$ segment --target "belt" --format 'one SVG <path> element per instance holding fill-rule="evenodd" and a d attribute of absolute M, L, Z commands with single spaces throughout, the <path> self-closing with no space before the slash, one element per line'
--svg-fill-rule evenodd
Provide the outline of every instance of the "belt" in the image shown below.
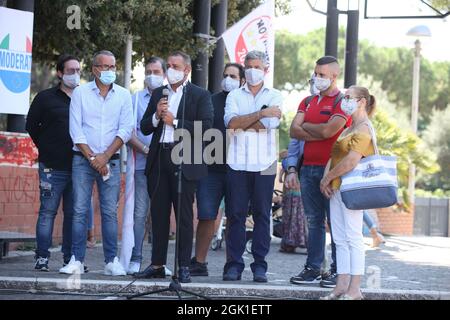
<path fill-rule="evenodd" d="M 110 159 L 111 160 L 116 160 L 120 159 L 120 154 L 117 153 L 113 155 Z M 73 151 L 74 155 L 76 155 L 84 157 L 83 153 L 78 151 L 74 151 L 74 153 Z"/>
<path fill-rule="evenodd" d="M 166 149 L 170 150 L 174 148 L 173 147 L 177 144 L 175 143 L 171 142 L 173 143 L 160 143 L 160 144 L 162 148 L 162 149 Z"/>

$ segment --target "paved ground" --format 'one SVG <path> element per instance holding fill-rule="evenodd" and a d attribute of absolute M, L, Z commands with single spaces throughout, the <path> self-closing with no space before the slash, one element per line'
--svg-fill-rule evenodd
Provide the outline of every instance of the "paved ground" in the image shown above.
<path fill-rule="evenodd" d="M 366 258 L 366 275 L 362 284 L 366 292 L 385 294 L 372 297 L 384 298 L 406 296 L 410 293 L 419 294 L 427 292 L 437 298 L 449 299 L 450 285 L 450 238 L 416 237 L 387 237 L 387 243 L 379 249 L 370 249 L 371 239 L 366 238 L 367 247 Z M 289 278 L 298 273 L 305 262 L 307 256 L 300 254 L 285 254 L 278 251 L 280 239 L 274 238 L 267 261 L 269 265 L 268 275 L 269 284 L 258 284 L 253 282 L 249 265 L 252 261 L 251 255 L 245 254 L 246 267 L 242 281 L 232 284 L 222 281 L 222 268 L 225 261 L 225 248 L 209 252 L 210 277 L 195 277 L 193 284 L 186 286 L 195 289 L 206 288 L 218 297 L 229 295 L 251 298 L 257 296 L 271 298 L 313 298 L 323 294 L 323 290 L 316 287 L 300 287 L 289 283 Z M 11 290 L 29 288 L 33 282 L 42 284 L 41 289 L 61 291 L 61 283 L 67 282 L 67 276 L 57 273 L 62 263 L 62 258 L 58 248 L 55 248 L 50 261 L 50 272 L 34 272 L 33 267 L 33 252 L 16 251 L 0 261 L 0 299 L 36 299 L 49 297 L 28 294 Z M 114 278 L 103 275 L 103 252 L 101 244 L 87 251 L 86 263 L 90 268 L 90 272 L 83 275 L 81 280 L 86 283 L 83 292 L 97 292 L 108 289 L 105 293 L 116 292 L 125 288 L 127 284 L 133 280 L 131 276 Z M 170 278 L 163 280 L 146 280 L 133 284 L 133 290 L 146 291 L 147 286 L 165 288 Z M 172 270 L 174 241 L 169 246 L 168 265 Z M 150 246 L 146 245 L 144 249 L 144 265 L 149 264 Z M 54 296 L 58 299 L 85 299 L 85 296 Z M 108 296 L 97 296 L 96 299 L 103 299 Z M 394 296 L 397 292 L 401 296 Z"/>

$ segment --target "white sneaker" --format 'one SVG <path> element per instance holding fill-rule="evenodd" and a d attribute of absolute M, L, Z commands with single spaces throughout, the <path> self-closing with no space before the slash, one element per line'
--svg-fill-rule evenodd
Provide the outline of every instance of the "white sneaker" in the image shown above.
<path fill-rule="evenodd" d="M 126 272 L 123 267 L 120 263 L 118 258 L 116 256 L 113 261 L 114 262 L 109 262 L 105 267 L 104 271 L 104 275 L 121 276 L 125 276 L 126 274 Z"/>
<path fill-rule="evenodd" d="M 165 266 L 164 265 L 165 269 L 165 275 L 168 276 L 172 276 L 172 271 L 168 268 Z"/>
<path fill-rule="evenodd" d="M 137 262 L 130 262 L 128 267 L 127 274 L 130 275 L 134 275 L 132 274 L 137 273 L 141 270 L 140 269 L 141 264 Z"/>
<path fill-rule="evenodd" d="M 68 264 L 59 270 L 60 273 L 69 274 L 84 274 L 84 264 L 79 261 L 76 261 L 74 256 L 73 254 Z"/>

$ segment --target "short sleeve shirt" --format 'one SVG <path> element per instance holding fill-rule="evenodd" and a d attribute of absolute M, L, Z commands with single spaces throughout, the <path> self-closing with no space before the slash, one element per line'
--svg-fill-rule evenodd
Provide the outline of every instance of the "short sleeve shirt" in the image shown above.
<path fill-rule="evenodd" d="M 300 104 L 298 110 L 299 113 L 305 113 L 304 123 L 305 122 L 316 124 L 326 123 L 335 117 L 340 117 L 346 120 L 346 127 L 351 126 L 351 117 L 347 117 L 341 108 L 341 101 L 334 107 L 335 100 L 340 92 L 337 89 L 331 96 L 322 96 L 320 100 L 318 95 L 313 98 L 307 106 L 306 103 L 306 97 Z M 305 141 L 303 165 L 325 166 L 330 158 L 332 146 L 345 128 L 341 128 L 333 137 L 324 140 L 316 141 Z"/>

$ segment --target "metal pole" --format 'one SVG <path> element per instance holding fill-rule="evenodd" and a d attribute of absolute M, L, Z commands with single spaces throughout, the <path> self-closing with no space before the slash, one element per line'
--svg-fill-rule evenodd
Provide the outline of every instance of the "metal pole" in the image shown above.
<path fill-rule="evenodd" d="M 8 114 L 7 119 L 7 131 L 12 132 L 19 132 L 26 133 L 25 126 L 25 115 Z M 9 8 L 25 11 L 34 12 L 34 0 L 8 0 L 7 3 Z"/>
<path fill-rule="evenodd" d="M 203 41 L 205 45 L 208 44 L 210 32 L 211 4 L 211 0 L 195 0 L 194 5 L 194 24 L 193 31 L 195 36 Z M 207 51 L 203 49 L 198 52 L 197 58 L 193 61 L 192 70 L 192 82 L 197 85 L 203 88 L 207 89 L 208 67 L 208 56 Z"/>
<path fill-rule="evenodd" d="M 211 93 L 215 93 L 221 90 L 222 73 L 223 73 L 225 54 L 225 45 L 223 39 L 220 39 L 217 43 L 212 56 L 209 61 L 209 67 L 208 88 Z M 219 4 L 218 4 L 212 8 L 211 25 L 215 31 L 215 35 L 218 39 L 226 30 L 227 22 L 228 0 L 220 0 Z"/>
<path fill-rule="evenodd" d="M 415 42 L 415 52 L 413 72 L 412 96 L 411 115 L 411 128 L 414 133 L 417 134 L 418 124 L 419 98 L 420 65 L 421 53 L 421 45 L 420 40 L 417 39 Z M 409 169 L 408 190 L 408 194 L 411 206 L 413 206 L 415 202 L 415 179 L 416 169 L 415 164 L 411 163 Z"/>
<path fill-rule="evenodd" d="M 327 15 L 326 36 L 325 51 L 325 55 L 329 55 L 337 57 L 338 53 L 338 47 L 339 25 L 339 12 L 337 8 L 337 0 L 328 0 L 327 9 Z"/>
<path fill-rule="evenodd" d="M 344 87 L 348 89 L 351 85 L 355 85 L 357 80 L 357 67 L 358 63 L 357 59 L 358 55 L 358 44 L 359 22 L 359 10 L 349 10 L 348 13 L 346 37 L 345 68 Z"/>

